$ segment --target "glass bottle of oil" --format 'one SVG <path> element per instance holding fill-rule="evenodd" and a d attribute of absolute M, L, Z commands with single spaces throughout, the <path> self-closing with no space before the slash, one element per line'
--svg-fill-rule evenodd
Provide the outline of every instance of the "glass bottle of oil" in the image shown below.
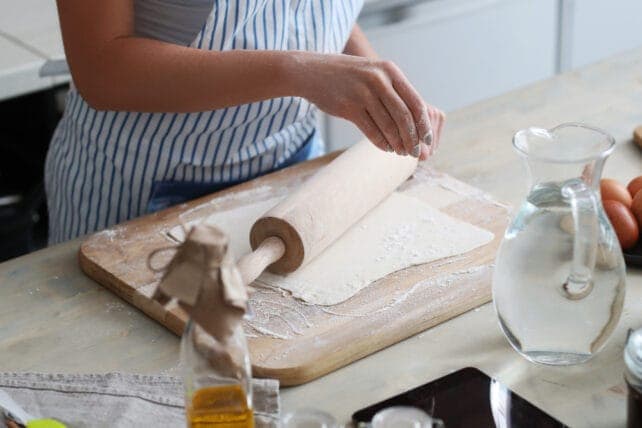
<path fill-rule="evenodd" d="M 165 307 L 175 301 L 191 317 L 182 338 L 181 349 L 181 364 L 184 374 L 186 412 L 189 428 L 254 428 L 252 406 L 251 368 L 247 344 L 242 325 L 242 320 L 247 310 L 247 290 L 230 249 L 227 235 L 215 227 L 204 224 L 197 224 L 188 231 L 184 242 L 174 249 L 175 254 L 164 268 L 154 269 L 152 261 L 154 255 L 166 250 L 162 248 L 151 253 L 148 258 L 148 264 L 151 270 L 165 272 L 154 293 L 154 299 Z"/>
<path fill-rule="evenodd" d="M 254 428 L 252 404 L 251 367 L 246 339 L 240 322 L 233 329 L 232 333 L 219 340 L 209 334 L 193 320 L 190 320 L 182 337 L 181 350 L 181 364 L 184 376 L 187 424 L 188 428 Z"/>

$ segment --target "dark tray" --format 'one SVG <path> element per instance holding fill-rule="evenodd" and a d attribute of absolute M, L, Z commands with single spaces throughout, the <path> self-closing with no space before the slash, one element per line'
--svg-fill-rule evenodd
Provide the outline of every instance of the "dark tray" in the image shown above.
<path fill-rule="evenodd" d="M 626 262 L 627 266 L 632 267 L 642 267 L 642 240 L 640 240 L 635 247 L 627 250 L 623 250 L 623 255 Z"/>

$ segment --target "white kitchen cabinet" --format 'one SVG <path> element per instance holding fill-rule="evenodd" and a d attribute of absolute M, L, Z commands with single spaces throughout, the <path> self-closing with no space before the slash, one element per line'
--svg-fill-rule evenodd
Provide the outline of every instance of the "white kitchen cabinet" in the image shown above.
<path fill-rule="evenodd" d="M 374 13 L 363 12 L 360 22 L 369 39 L 381 57 L 392 60 L 399 65 L 425 99 L 446 112 L 553 75 L 557 65 L 557 34 L 559 5 L 557 0 L 429 0 L 417 2 L 406 2 L 407 6 L 398 6 Z M 347 121 L 329 117 L 326 121 L 325 137 L 329 148 L 336 149 L 353 143 L 362 136 L 357 128 Z"/>
<path fill-rule="evenodd" d="M 623 51 L 642 45 L 642 0 L 560 0 L 562 4 L 561 37 L 562 54 L 561 63 L 563 71 L 579 67 L 608 57 Z"/>

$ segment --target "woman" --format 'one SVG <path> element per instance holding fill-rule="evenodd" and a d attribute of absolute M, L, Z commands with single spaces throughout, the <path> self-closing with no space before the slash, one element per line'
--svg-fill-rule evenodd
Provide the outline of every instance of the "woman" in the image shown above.
<path fill-rule="evenodd" d="M 46 164 L 46 186 L 50 219 L 50 243 L 59 242 L 223 188 L 312 157 L 318 149 L 319 139 L 315 130 L 317 109 L 352 121 L 380 149 L 427 159 L 438 142 L 444 117 L 442 112 L 426 104 L 398 68 L 388 62 L 380 61 L 355 22 L 363 0 L 57 0 L 65 50 L 73 79 L 64 115 L 52 139 Z"/>

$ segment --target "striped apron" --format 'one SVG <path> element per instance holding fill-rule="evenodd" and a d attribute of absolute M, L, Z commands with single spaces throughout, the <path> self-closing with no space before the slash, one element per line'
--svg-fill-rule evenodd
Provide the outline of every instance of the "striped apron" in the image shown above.
<path fill-rule="evenodd" d="M 148 212 L 156 191 L 177 184 L 183 193 L 190 194 L 188 187 L 200 188 L 210 185 L 215 189 L 256 177 L 309 156 L 317 120 L 315 107 L 300 97 L 285 97 L 211 111 L 194 113 L 159 113 L 98 111 L 90 107 L 71 83 L 63 116 L 52 138 L 45 166 L 45 181 L 49 214 L 49 242 L 57 243 L 104 228 Z M 304 50 L 328 53 L 342 52 L 364 0 L 134 0 L 136 33 L 141 36 L 208 50 L 252 49 L 257 50 Z"/>

